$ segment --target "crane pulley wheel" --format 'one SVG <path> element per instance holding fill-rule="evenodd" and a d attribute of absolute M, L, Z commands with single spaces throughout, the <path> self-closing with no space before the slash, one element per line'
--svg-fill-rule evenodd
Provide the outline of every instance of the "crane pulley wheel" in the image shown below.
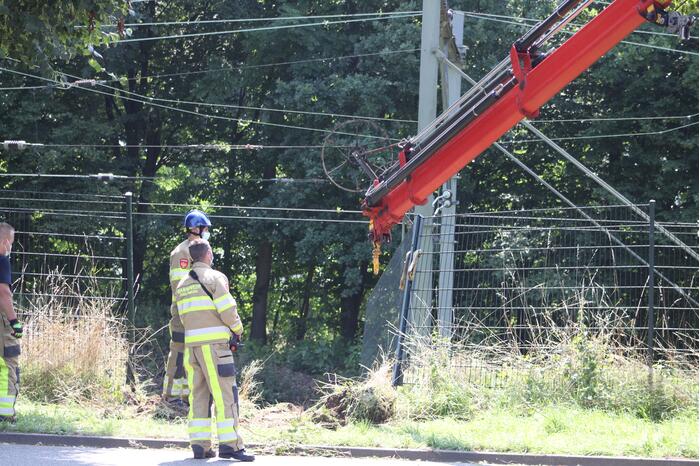
<path fill-rule="evenodd" d="M 324 173 L 333 184 L 343 190 L 355 193 L 365 192 L 372 182 L 390 167 L 395 158 L 395 146 L 388 137 L 386 132 L 375 121 L 359 119 L 352 119 L 337 124 L 324 140 L 321 156 Z"/>

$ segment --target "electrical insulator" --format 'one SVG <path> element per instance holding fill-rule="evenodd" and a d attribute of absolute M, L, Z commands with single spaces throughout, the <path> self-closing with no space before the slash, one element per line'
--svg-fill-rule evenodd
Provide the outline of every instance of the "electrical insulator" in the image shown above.
<path fill-rule="evenodd" d="M 26 141 L 20 140 L 5 140 L 3 143 L 3 148 L 8 151 L 17 150 L 15 151 L 20 151 L 25 149 L 27 144 Z"/>
<path fill-rule="evenodd" d="M 115 175 L 112 173 L 99 173 L 96 175 L 92 175 L 95 177 L 100 181 L 109 182 L 107 181 L 112 181 L 115 179 Z"/>

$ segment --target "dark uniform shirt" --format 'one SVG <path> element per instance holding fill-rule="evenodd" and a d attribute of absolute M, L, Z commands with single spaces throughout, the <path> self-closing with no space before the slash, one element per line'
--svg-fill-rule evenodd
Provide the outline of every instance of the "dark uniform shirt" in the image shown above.
<path fill-rule="evenodd" d="M 0 256 L 0 283 L 4 283 L 10 285 L 11 285 L 12 281 L 11 276 L 11 267 L 10 263 L 9 256 Z"/>

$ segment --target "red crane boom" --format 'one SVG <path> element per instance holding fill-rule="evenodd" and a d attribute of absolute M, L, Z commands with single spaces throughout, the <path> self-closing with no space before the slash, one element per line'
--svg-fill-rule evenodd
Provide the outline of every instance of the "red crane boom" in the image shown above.
<path fill-rule="evenodd" d="M 512 46 L 509 59 L 505 60 L 491 72 L 472 90 L 421 134 L 406 142 L 399 154 L 398 161 L 385 173 L 378 177 L 367 192 L 363 205 L 363 213 L 370 218 L 371 237 L 375 244 L 375 258 L 380 241 L 389 237 L 391 228 L 415 205 L 424 204 L 428 196 L 466 165 L 477 157 L 525 117 L 535 117 L 543 105 L 645 21 L 660 22 L 669 15 L 665 11 L 673 0 L 615 0 L 578 31 L 551 52 L 545 53 L 540 49 L 547 40 L 588 6 L 592 0 L 569 0 L 563 2 L 554 14 L 536 26 Z"/>

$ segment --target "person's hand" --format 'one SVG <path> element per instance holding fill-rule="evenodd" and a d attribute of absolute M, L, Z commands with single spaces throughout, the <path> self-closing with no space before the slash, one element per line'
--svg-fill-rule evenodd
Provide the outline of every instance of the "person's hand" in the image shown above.
<path fill-rule="evenodd" d="M 23 324 L 16 319 L 10 320 L 11 335 L 18 339 L 23 336 Z"/>
<path fill-rule="evenodd" d="M 229 340 L 229 346 L 232 352 L 237 352 L 238 350 L 242 345 L 241 339 L 241 335 L 237 334 L 234 333 Z"/>

